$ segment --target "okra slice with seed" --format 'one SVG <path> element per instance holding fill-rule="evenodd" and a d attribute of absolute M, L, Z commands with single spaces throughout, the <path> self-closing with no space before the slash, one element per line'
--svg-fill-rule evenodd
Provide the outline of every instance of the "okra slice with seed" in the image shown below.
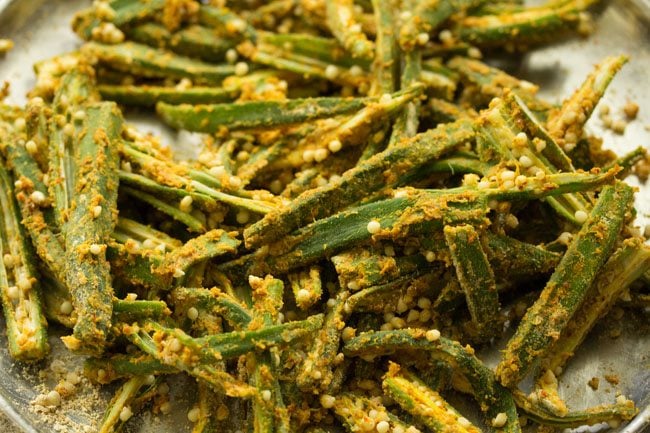
<path fill-rule="evenodd" d="M 325 397 L 326 405 L 329 406 L 328 397 L 333 397 L 332 409 L 336 415 L 342 422 L 347 431 L 351 433 L 374 430 L 379 423 L 383 423 L 388 424 L 389 429 L 394 430 L 408 432 L 414 432 L 413 427 L 390 412 L 387 409 L 378 399 L 369 398 L 359 394 L 345 392 L 334 396 L 330 396 Z M 369 417 L 371 412 L 377 415 L 373 418 Z"/>
<path fill-rule="evenodd" d="M 400 177 L 437 158 L 460 145 L 473 139 L 474 134 L 471 122 L 459 121 L 451 124 L 442 125 L 435 129 L 417 135 L 411 139 L 402 142 L 392 148 L 376 155 L 343 174 L 340 180 L 314 190 L 305 192 L 284 208 L 271 212 L 258 222 L 247 228 L 244 233 L 247 247 L 254 247 L 276 240 L 315 219 L 324 218 L 378 190 L 396 185 L 400 182 Z"/>
<path fill-rule="evenodd" d="M 445 226 L 444 233 L 458 279 L 465 295 L 473 326 L 478 335 L 489 338 L 495 334 L 500 324 L 499 316 L 500 306 L 494 273 L 488 261 L 487 255 L 483 249 L 478 231 L 469 225 L 461 225 L 457 226 Z"/>
<path fill-rule="evenodd" d="M 457 30 L 459 37 L 467 42 L 481 46 L 503 46 L 508 44 L 512 46 L 528 46 L 551 41 L 570 31 L 576 31 L 579 27 L 582 13 L 596 1 L 592 0 L 574 0 L 576 1 L 561 2 L 557 5 L 549 4 L 537 7 L 530 7 L 521 11 L 496 15 L 470 16 L 460 20 Z"/>
<path fill-rule="evenodd" d="M 388 371 L 382 380 L 382 387 L 386 395 L 396 402 L 403 409 L 412 415 L 434 432 L 477 433 L 481 431 L 465 418 L 438 393 L 429 387 L 411 372 L 397 364 L 390 361 Z"/>
<path fill-rule="evenodd" d="M 374 52 L 374 43 L 368 39 L 364 33 L 360 24 L 356 22 L 355 15 L 353 10 L 354 6 L 352 0 L 326 0 L 326 16 L 327 24 L 331 32 L 354 58 L 367 59 L 372 59 Z"/>
<path fill-rule="evenodd" d="M 552 346 L 545 360 L 542 362 L 544 366 L 552 371 L 563 368 L 568 359 L 575 353 L 578 347 L 584 340 L 597 321 L 608 312 L 626 289 L 645 272 L 650 269 L 650 249 L 638 238 L 625 239 L 622 245 L 605 263 L 590 287 L 582 304 L 561 334 L 559 339 Z"/>
<path fill-rule="evenodd" d="M 117 390 L 107 407 L 102 418 L 100 427 L 98 433 L 111 433 L 119 430 L 115 428 L 119 425 L 121 418 L 127 419 L 131 417 L 134 413 L 131 407 L 132 401 L 140 394 L 142 389 L 148 385 L 148 381 L 154 376 L 135 376 L 127 381 Z"/>
<path fill-rule="evenodd" d="M 117 149 L 119 145 L 122 126 L 122 117 L 114 103 L 104 102 L 87 106 L 83 134 L 79 137 L 74 153 L 77 168 L 75 172 L 73 206 L 69 214 L 69 219 L 62 229 L 65 241 L 66 283 L 72 297 L 73 305 L 78 316 L 72 337 L 66 337 L 69 347 L 82 348 L 92 351 L 101 351 L 111 325 L 113 287 L 110 272 L 110 266 L 106 259 L 106 247 L 116 222 L 116 204 L 117 200 L 119 155 Z"/>
<path fill-rule="evenodd" d="M 579 308 L 598 273 L 611 251 L 630 209 L 633 198 L 633 189 L 623 182 L 617 182 L 612 186 L 604 187 L 589 217 L 570 245 L 539 298 L 527 312 L 502 354 L 502 359 L 496 370 L 499 380 L 508 387 L 513 387 L 532 370 L 542 355 L 546 355 L 551 346 L 560 336 Z"/>
<path fill-rule="evenodd" d="M 299 123 L 358 111 L 375 100 L 363 98 L 320 97 L 305 99 L 292 99 L 281 101 L 252 101 L 229 104 L 199 105 L 170 105 L 162 102 L 157 104 L 156 109 L 163 121 L 173 127 L 198 132 L 215 133 L 224 128 L 231 131 L 261 128 L 263 129 Z"/>
<path fill-rule="evenodd" d="M 307 310 L 320 300 L 323 292 L 320 267 L 316 266 L 312 266 L 307 269 L 289 274 L 287 277 L 290 283 L 296 304 L 301 310 Z"/>
<path fill-rule="evenodd" d="M 109 45 L 96 42 L 88 42 L 82 47 L 82 51 L 95 58 L 102 64 L 106 64 L 113 68 L 132 74 L 150 78 L 187 78 L 196 83 L 204 83 L 212 85 L 218 85 L 227 77 L 235 74 L 235 65 L 217 65 L 178 55 L 171 52 L 132 42 L 125 42 L 113 45 Z"/>
<path fill-rule="evenodd" d="M 184 288 L 180 287 L 173 289 L 170 293 L 170 299 L 176 310 L 187 311 L 194 307 L 209 312 L 213 312 L 222 317 L 236 330 L 246 330 L 252 320 L 252 314 L 240 301 L 216 288 L 209 289 L 195 288 Z"/>
<path fill-rule="evenodd" d="M 625 64 L 628 60 L 627 56 L 619 56 L 605 58 L 587 78 L 571 97 L 564 102 L 559 110 L 550 113 L 547 123 L 549 134 L 562 146 L 567 150 L 567 145 L 575 145 L 582 136 L 585 124 L 616 74 Z"/>
<path fill-rule="evenodd" d="M 399 33 L 399 41 L 400 45 L 404 50 L 409 51 L 413 50 L 416 46 L 426 44 L 428 37 L 422 43 L 420 35 L 423 34 L 427 36 L 438 29 L 440 25 L 453 15 L 482 4 L 485 0 L 416 0 L 414 8 L 410 12 L 409 16 L 401 26 Z"/>
<path fill-rule="evenodd" d="M 14 359 L 25 361 L 41 360 L 48 353 L 47 326 L 42 303 L 41 289 L 36 271 L 32 246 L 22 225 L 18 205 L 15 199 L 13 184 L 6 167 L 5 159 L 0 156 L 0 208 L 3 214 L 0 223 L 0 289 L 3 312 L 6 323 L 9 352 Z"/>
<path fill-rule="evenodd" d="M 464 347 L 458 342 L 442 337 L 437 330 L 407 329 L 400 330 L 369 332 L 363 333 L 348 341 L 343 348 L 343 353 L 349 356 L 364 356 L 369 357 L 416 351 L 425 351 L 434 359 L 446 362 L 452 366 L 456 372 L 466 379 L 469 385 L 469 389 L 479 404 L 487 419 L 492 420 L 505 415 L 505 422 L 495 429 L 499 432 L 517 433 L 521 431 L 516 407 L 511 393 L 498 382 L 492 370 L 475 357 L 473 350 L 469 347 Z"/>

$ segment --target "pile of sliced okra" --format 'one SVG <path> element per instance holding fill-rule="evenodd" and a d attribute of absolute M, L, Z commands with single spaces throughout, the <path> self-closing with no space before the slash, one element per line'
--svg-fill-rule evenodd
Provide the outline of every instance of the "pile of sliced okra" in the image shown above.
<path fill-rule="evenodd" d="M 641 309 L 650 303 L 647 287 L 650 252 L 634 223 L 633 190 L 623 179 L 647 158 L 642 148 L 622 157 L 601 149 L 599 140 L 587 135 L 583 127 L 626 57 L 605 58 L 575 93 L 558 106 L 536 97 L 537 87 L 485 63 L 480 57 L 515 52 L 573 36 L 589 27 L 587 11 L 594 0 L 561 0 L 530 8 L 514 0 L 298 0 L 199 2 L 187 0 L 117 0 L 95 3 L 75 16 L 72 29 L 85 41 L 78 50 L 35 64 L 36 84 L 25 107 L 0 105 L 1 292 L 10 352 L 19 361 L 42 360 L 48 353 L 47 324 L 67 327 L 66 348 L 88 355 L 84 373 L 96 383 L 122 383 L 97 427 L 102 432 L 119 431 L 138 411 L 169 412 L 168 396 L 161 389 L 169 375 L 186 374 L 197 380 L 196 406 L 187 414 L 194 432 L 282 432 L 475 433 L 483 429 L 519 433 L 523 419 L 553 428 L 630 420 L 638 410 L 623 396 L 610 404 L 577 411 L 568 409 L 557 392 L 562 370 L 593 327 L 614 305 Z M 154 109 L 163 122 L 174 128 L 204 133 L 204 147 L 196 161 L 185 161 L 154 137 L 126 124 L 121 111 Z M 444 399 L 456 391 L 477 402 L 484 420 L 478 428 Z M 497 341 L 508 327 L 514 330 L 495 369 L 487 367 L 473 352 Z M 521 387 L 522 380 L 533 377 L 532 389 Z"/>

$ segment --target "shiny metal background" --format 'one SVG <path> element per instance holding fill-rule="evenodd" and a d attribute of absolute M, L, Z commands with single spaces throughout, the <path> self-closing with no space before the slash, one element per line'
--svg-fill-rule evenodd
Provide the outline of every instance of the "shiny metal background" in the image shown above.
<path fill-rule="evenodd" d="M 630 55 L 632 59 L 616 78 L 605 98 L 616 116 L 622 116 L 621 109 L 627 100 L 636 101 L 641 107 L 638 119 L 630 124 L 623 136 L 602 130 L 600 120 L 595 115 L 588 125 L 591 130 L 604 138 L 606 146 L 623 153 L 641 144 L 650 148 L 650 0 L 613 0 L 603 3 L 596 15 L 596 32 L 589 39 L 575 39 L 514 58 L 505 59 L 508 69 L 516 75 L 541 85 L 543 96 L 557 102 L 570 95 L 590 71 L 593 65 L 608 55 L 623 53 Z M 629 313 L 621 320 L 606 318 L 595 330 L 561 377 L 561 392 L 573 410 L 613 401 L 619 392 L 634 400 L 642 412 L 630 423 L 611 429 L 612 433 L 640 433 L 650 422 L 650 322 L 647 312 L 636 315 Z M 73 49 L 80 43 L 68 26 L 72 13 L 91 2 L 78 0 L 0 0 L 0 37 L 11 37 L 16 44 L 14 50 L 0 60 L 0 80 L 10 80 L 12 92 L 8 102 L 21 104 L 25 102 L 24 94 L 35 84 L 31 65 L 36 61 Z M 37 395 L 38 371 L 47 367 L 53 358 L 66 352 L 55 333 L 50 337 L 54 355 L 39 365 L 20 366 L 13 363 L 6 348 L 4 324 L 0 322 L 0 409 L 26 432 L 51 431 L 53 426 L 42 423 L 42 417 L 29 411 L 30 402 Z M 156 419 L 146 415 L 130 423 L 130 432 L 179 433 L 189 431 L 186 413 L 194 397 L 183 379 L 176 379 L 171 385 L 174 414 Z M 92 421 L 100 418 L 102 409 L 88 410 L 78 407 L 64 407 L 61 411 L 80 431 Z M 642 185 L 637 196 L 638 222 L 641 227 L 650 222 L 650 191 Z M 177 135 L 146 119 L 129 119 L 149 130 L 161 132 L 171 145 Z M 498 353 L 498 347 L 480 356 L 488 363 L 495 361 Z M 586 384 L 594 375 L 602 380 L 598 391 L 593 390 Z M 608 384 L 603 378 L 607 374 L 616 374 L 621 382 L 616 386 Z M 81 359 L 66 354 L 66 364 L 81 366 Z M 110 388 L 99 391 L 106 402 L 110 397 Z M 621 329 L 621 336 L 612 338 L 612 330 Z M 73 433 L 67 426 L 63 431 Z"/>

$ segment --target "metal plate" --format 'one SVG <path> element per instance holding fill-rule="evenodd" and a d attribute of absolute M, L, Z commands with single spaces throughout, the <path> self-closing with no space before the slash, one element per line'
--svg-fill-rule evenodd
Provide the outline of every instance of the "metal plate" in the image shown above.
<path fill-rule="evenodd" d="M 636 101 L 641 107 L 639 118 L 628 126 L 623 136 L 602 129 L 601 121 L 595 115 L 588 125 L 593 132 L 604 138 L 606 146 L 623 153 L 639 145 L 650 146 L 650 0 L 617 0 L 603 6 L 596 19 L 596 33 L 589 38 L 572 40 L 508 60 L 514 74 L 542 85 L 542 95 L 552 101 L 560 101 L 571 94 L 598 61 L 608 55 L 623 53 L 631 55 L 632 60 L 615 79 L 604 100 L 611 106 L 615 117 L 622 117 L 621 109 L 628 100 Z M 612 403 L 619 392 L 634 400 L 642 412 L 631 422 L 612 430 L 617 433 L 640 433 L 650 421 L 650 326 L 647 313 L 639 313 L 639 317 L 632 318 L 629 314 L 621 321 L 608 316 L 594 331 L 567 368 L 561 379 L 561 392 L 574 410 L 602 403 Z M 0 0 L 0 37 L 11 37 L 17 46 L 4 58 L 0 58 L 0 80 L 11 81 L 12 94 L 7 102 L 23 104 L 25 93 L 35 84 L 31 66 L 35 61 L 74 49 L 80 43 L 68 27 L 73 12 L 88 5 L 90 1 L 68 0 Z M 57 427 L 51 422 L 52 418 L 32 413 L 30 403 L 38 393 L 39 371 L 47 368 L 53 359 L 65 355 L 66 369 L 79 368 L 81 359 L 70 355 L 62 348 L 55 330 L 50 338 L 54 354 L 42 363 L 30 366 L 15 365 L 9 356 L 4 335 L 4 324 L 0 323 L 0 407 L 24 432 L 51 431 Z M 129 422 L 128 431 L 133 432 L 181 433 L 190 430 L 185 414 L 193 402 L 194 394 L 183 379 L 177 378 L 170 383 L 174 411 L 171 415 L 157 417 L 146 415 Z M 110 387 L 86 393 L 83 397 L 89 407 L 65 400 L 58 412 L 60 431 L 68 432 L 83 431 L 101 416 L 105 404 L 110 397 Z M 638 219 L 641 227 L 650 222 L 650 192 L 642 186 L 637 198 Z M 495 361 L 499 351 L 495 349 L 480 355 L 488 363 Z M 600 390 L 594 391 L 586 383 L 593 377 L 601 378 Z M 617 375 L 619 385 L 608 384 L 604 379 L 604 375 Z M 155 129 L 177 143 L 175 135 L 159 127 Z M 148 130 L 153 129 L 153 123 L 131 118 Z M 612 337 L 619 329 L 621 335 L 616 338 Z M 84 383 L 83 390 L 91 387 Z"/>

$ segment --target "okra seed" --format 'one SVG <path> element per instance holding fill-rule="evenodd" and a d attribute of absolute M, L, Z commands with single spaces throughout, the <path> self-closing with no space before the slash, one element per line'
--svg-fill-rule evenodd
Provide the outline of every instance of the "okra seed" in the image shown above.
<path fill-rule="evenodd" d="M 44 401 L 47 407 L 48 406 L 59 406 L 61 403 L 61 397 L 60 395 L 57 391 L 53 390 L 46 395 Z"/>
<path fill-rule="evenodd" d="M 367 231 L 371 234 L 378 234 L 381 229 L 381 225 L 379 221 L 375 220 L 371 220 L 367 225 Z"/>
<path fill-rule="evenodd" d="M 536 139 L 534 141 L 535 147 L 537 152 L 542 152 L 546 147 L 546 142 L 542 140 Z"/>
<path fill-rule="evenodd" d="M 418 299 L 417 303 L 418 307 L 422 309 L 426 309 L 430 308 L 431 304 L 432 304 L 430 299 L 426 297 L 422 297 Z"/>
<path fill-rule="evenodd" d="M 558 238 L 558 241 L 562 244 L 567 245 L 570 243 L 573 236 L 571 233 L 567 232 L 563 232 Z"/>
<path fill-rule="evenodd" d="M 172 406 L 170 402 L 168 401 L 164 401 L 160 406 L 160 410 L 162 414 L 168 414 L 171 412 L 172 408 Z"/>
<path fill-rule="evenodd" d="M 526 156 L 527 155 L 522 155 L 519 159 L 519 163 L 520 163 L 522 167 L 527 168 L 531 167 L 533 164 L 533 162 L 530 157 Z"/>
<path fill-rule="evenodd" d="M 637 116 L 639 111 L 639 105 L 634 102 L 630 101 L 628 101 L 623 108 L 623 111 L 626 117 L 631 120 L 636 119 Z"/>
<path fill-rule="evenodd" d="M 355 337 L 356 331 L 356 329 L 354 328 L 349 327 L 345 327 L 342 332 L 341 337 L 344 342 L 346 342 L 350 340 Z"/>
<path fill-rule="evenodd" d="M 16 263 L 16 260 L 14 256 L 10 254 L 4 254 L 3 258 L 3 262 L 6 268 L 9 269 L 13 268 Z"/>
<path fill-rule="evenodd" d="M 225 56 L 227 62 L 231 64 L 234 64 L 238 59 L 238 54 L 236 50 L 231 48 L 232 49 L 228 49 Z"/>
<path fill-rule="evenodd" d="M 400 14 L 400 19 L 404 21 L 405 21 L 409 20 L 412 16 L 412 12 L 410 11 L 402 11 Z"/>
<path fill-rule="evenodd" d="M 516 216 L 512 214 L 507 214 L 506 217 L 505 222 L 508 227 L 512 229 L 518 228 L 519 222 Z"/>
<path fill-rule="evenodd" d="M 185 273 L 182 269 L 178 268 L 176 268 L 173 274 L 174 278 L 180 278 L 184 276 L 185 274 Z"/>
<path fill-rule="evenodd" d="M 482 53 L 478 48 L 474 47 L 470 47 L 467 52 L 468 56 L 471 58 L 476 59 L 480 59 L 483 57 Z"/>
<path fill-rule="evenodd" d="M 33 140 L 30 140 L 25 143 L 25 148 L 27 152 L 31 155 L 35 155 L 38 151 L 38 148 L 36 144 Z"/>
<path fill-rule="evenodd" d="M 528 137 L 525 132 L 519 132 L 515 137 L 513 141 L 514 146 L 522 147 L 528 144 Z"/>
<path fill-rule="evenodd" d="M 433 342 L 439 340 L 439 339 L 441 335 L 439 330 L 435 329 L 431 329 L 426 332 L 425 336 L 428 341 Z"/>
<path fill-rule="evenodd" d="M 156 242 L 151 239 L 145 239 L 142 243 L 142 247 L 145 249 L 150 250 L 155 249 L 157 246 Z"/>
<path fill-rule="evenodd" d="M 63 134 L 68 137 L 72 137 L 75 133 L 75 128 L 73 124 L 67 123 L 63 128 Z"/>
<path fill-rule="evenodd" d="M 235 74 L 238 76 L 245 76 L 249 71 L 249 67 L 247 63 L 243 62 L 238 62 L 235 66 Z"/>
<path fill-rule="evenodd" d="M 514 180 L 515 176 L 516 176 L 515 172 L 508 170 L 503 170 L 499 175 L 500 180 L 505 181 L 510 180 Z"/>
<path fill-rule="evenodd" d="M 390 324 L 396 329 L 401 329 L 405 327 L 407 325 L 406 324 L 405 320 L 399 317 L 393 317 L 395 318 L 391 319 Z"/>
<path fill-rule="evenodd" d="M 514 181 L 512 180 L 508 180 L 504 182 L 503 183 L 502 185 L 504 189 L 510 189 L 514 187 L 515 185 Z"/>
<path fill-rule="evenodd" d="M 381 331 L 391 331 L 394 329 L 393 326 L 389 323 L 385 323 L 381 325 L 380 328 Z"/>
<path fill-rule="evenodd" d="M 217 178 L 219 178 L 226 174 L 226 172 L 225 167 L 221 165 L 216 165 L 218 166 L 210 167 L 209 171 L 211 175 Z"/>
<path fill-rule="evenodd" d="M 427 44 L 429 42 L 430 38 L 429 34 L 425 32 L 421 32 L 423 33 L 418 34 L 416 38 L 417 44 L 421 46 L 423 46 Z"/>
<path fill-rule="evenodd" d="M 353 280 L 353 281 L 348 282 L 347 287 L 348 289 L 352 291 L 356 291 L 360 289 L 358 282 Z"/>
<path fill-rule="evenodd" d="M 363 69 L 357 65 L 353 66 L 352 66 L 349 71 L 351 76 L 356 77 L 361 76 L 363 73 Z"/>
<path fill-rule="evenodd" d="M 413 309 L 411 310 L 410 310 L 408 316 L 407 314 L 406 322 L 409 323 L 415 322 L 419 320 L 420 316 L 420 312 L 417 310 Z"/>
<path fill-rule="evenodd" d="M 465 428 L 469 428 L 471 425 L 470 421 L 463 417 L 459 417 L 457 421 L 460 426 Z"/>
<path fill-rule="evenodd" d="M 315 156 L 314 153 L 315 153 L 314 150 L 310 149 L 306 149 L 308 150 L 303 151 L 302 158 L 305 163 L 309 163 L 313 162 Z"/>
<path fill-rule="evenodd" d="M 93 255 L 97 256 L 101 254 L 103 250 L 103 249 L 102 245 L 98 244 L 91 244 L 89 248 L 90 253 Z"/>
<path fill-rule="evenodd" d="M 7 289 L 7 294 L 10 299 L 15 299 L 13 300 L 19 299 L 20 295 L 20 290 L 15 286 L 9 286 Z"/>
<path fill-rule="evenodd" d="M 393 433 L 405 433 L 404 427 L 397 425 L 393 427 L 392 432 Z"/>
<path fill-rule="evenodd" d="M 570 152 L 574 150 L 576 146 L 576 143 L 574 142 L 565 142 L 563 146 L 563 150 L 566 152 Z"/>
<path fill-rule="evenodd" d="M 73 115 L 73 118 L 76 120 L 80 121 L 85 119 L 86 118 L 86 114 L 85 111 L 81 110 L 77 110 Z"/>
<path fill-rule="evenodd" d="M 334 308 L 336 305 L 336 299 L 332 298 L 330 298 L 329 300 L 328 298 L 327 304 L 326 302 L 328 308 Z"/>
<path fill-rule="evenodd" d="M 350 26 L 349 31 L 352 33 L 360 33 L 362 32 L 362 28 L 360 24 L 352 24 L 354 25 Z"/>
<path fill-rule="evenodd" d="M 18 180 L 14 182 L 14 186 L 17 190 L 21 190 L 22 189 L 24 185 L 23 181 L 19 180 Z"/>
<path fill-rule="evenodd" d="M 329 156 L 329 152 L 326 148 L 321 148 L 314 151 L 314 160 L 317 162 L 321 162 L 325 160 Z"/>
<path fill-rule="evenodd" d="M 301 289 L 297 292 L 296 296 L 296 300 L 298 303 L 302 303 L 310 299 L 310 292 L 305 289 Z"/>
<path fill-rule="evenodd" d="M 243 209 L 236 214 L 236 219 L 237 223 L 242 224 L 247 224 L 250 219 L 250 214 L 247 210 Z"/>
<path fill-rule="evenodd" d="M 20 132 L 24 131 L 26 126 L 26 122 L 24 118 L 20 117 L 21 118 L 17 118 L 14 122 L 14 126 L 16 130 Z"/>
<path fill-rule="evenodd" d="M 182 349 L 182 345 L 180 341 L 176 338 L 173 338 L 169 341 L 168 346 L 170 351 L 173 352 L 178 352 Z"/>
<path fill-rule="evenodd" d="M 465 174 L 463 178 L 463 184 L 469 186 L 477 186 L 480 180 L 479 176 L 473 173 L 468 173 L 470 174 Z"/>
<path fill-rule="evenodd" d="M 152 373 L 152 375 L 148 375 L 145 380 L 145 384 L 148 385 L 153 385 L 155 382 L 155 377 Z"/>
<path fill-rule="evenodd" d="M 102 211 L 102 206 L 98 206 L 100 205 L 93 207 L 92 211 L 92 215 L 94 218 L 98 218 L 101 215 Z"/>
<path fill-rule="evenodd" d="M 261 396 L 263 400 L 268 402 L 269 401 L 271 400 L 272 394 L 270 390 L 262 390 L 261 392 Z"/>
<path fill-rule="evenodd" d="M 328 65 L 325 70 L 325 77 L 329 80 L 334 80 L 339 76 L 340 72 L 338 67 L 334 65 Z"/>
<path fill-rule="evenodd" d="M 576 111 L 574 110 L 570 110 L 566 112 L 565 112 L 562 117 L 562 122 L 566 125 L 573 125 L 576 121 L 578 116 Z"/>
<path fill-rule="evenodd" d="M 453 42 L 453 36 L 450 30 L 444 30 L 440 32 L 438 36 L 439 40 L 445 44 Z"/>
<path fill-rule="evenodd" d="M 392 97 L 391 94 L 387 93 L 384 93 L 380 98 L 379 102 L 382 104 L 388 104 L 392 101 Z"/>
<path fill-rule="evenodd" d="M 199 313 L 197 309 L 194 307 L 190 307 L 187 311 L 187 316 L 191 321 L 195 321 L 198 317 Z"/>
<path fill-rule="evenodd" d="M 328 143 L 328 148 L 332 153 L 336 153 L 340 151 L 342 148 L 342 144 L 340 140 L 336 139 L 332 140 Z"/>
<path fill-rule="evenodd" d="M 239 177 L 235 176 L 230 176 L 229 180 L 230 186 L 234 188 L 238 188 L 241 187 L 242 183 L 242 181 Z"/>
<path fill-rule="evenodd" d="M 625 130 L 627 126 L 627 122 L 619 119 L 620 120 L 616 120 L 613 122 L 611 127 L 614 132 L 618 134 L 624 134 Z"/>
<path fill-rule="evenodd" d="M 187 418 L 190 422 L 194 423 L 198 422 L 198 421 L 200 417 L 200 409 L 197 407 L 195 407 L 190 410 L 189 410 L 187 414 Z"/>
<path fill-rule="evenodd" d="M 188 213 L 192 211 L 193 197 L 188 195 L 182 198 L 179 205 L 179 209 L 184 212 Z"/>
<path fill-rule="evenodd" d="M 574 217 L 578 223 L 582 224 L 583 223 L 588 219 L 588 213 L 582 210 L 578 210 L 574 213 Z"/>
<path fill-rule="evenodd" d="M 45 194 L 39 191 L 35 191 L 30 195 L 30 198 L 36 205 L 40 205 L 44 203 L 46 199 Z"/>
<path fill-rule="evenodd" d="M 498 428 L 499 428 L 503 427 L 506 423 L 508 419 L 506 413 L 502 412 L 501 412 L 497 414 L 495 418 L 493 418 L 491 423 L 493 427 Z"/>
<path fill-rule="evenodd" d="M 426 251 L 425 254 L 425 258 L 428 262 L 432 263 L 431 262 L 435 261 L 436 256 L 434 252 L 432 251 Z"/>
<path fill-rule="evenodd" d="M 362 431 L 364 431 L 369 432 L 374 430 L 376 425 L 375 420 L 369 417 L 363 417 L 359 422 L 359 426 Z"/>
<path fill-rule="evenodd" d="M 284 187 L 281 181 L 277 179 L 276 179 L 271 182 L 269 186 L 269 190 L 274 194 L 278 195 L 282 192 Z"/>
<path fill-rule="evenodd" d="M 389 423 L 386 421 L 381 421 L 376 425 L 376 429 L 378 433 L 386 433 L 389 431 L 390 427 Z"/>
<path fill-rule="evenodd" d="M 132 417 L 133 413 L 130 407 L 128 406 L 124 406 L 120 412 L 119 417 L 121 421 L 125 422 L 129 420 Z"/>
<path fill-rule="evenodd" d="M 333 408 L 336 402 L 336 398 L 334 396 L 327 394 L 323 394 L 320 398 L 320 403 L 323 408 L 328 409 Z"/>

